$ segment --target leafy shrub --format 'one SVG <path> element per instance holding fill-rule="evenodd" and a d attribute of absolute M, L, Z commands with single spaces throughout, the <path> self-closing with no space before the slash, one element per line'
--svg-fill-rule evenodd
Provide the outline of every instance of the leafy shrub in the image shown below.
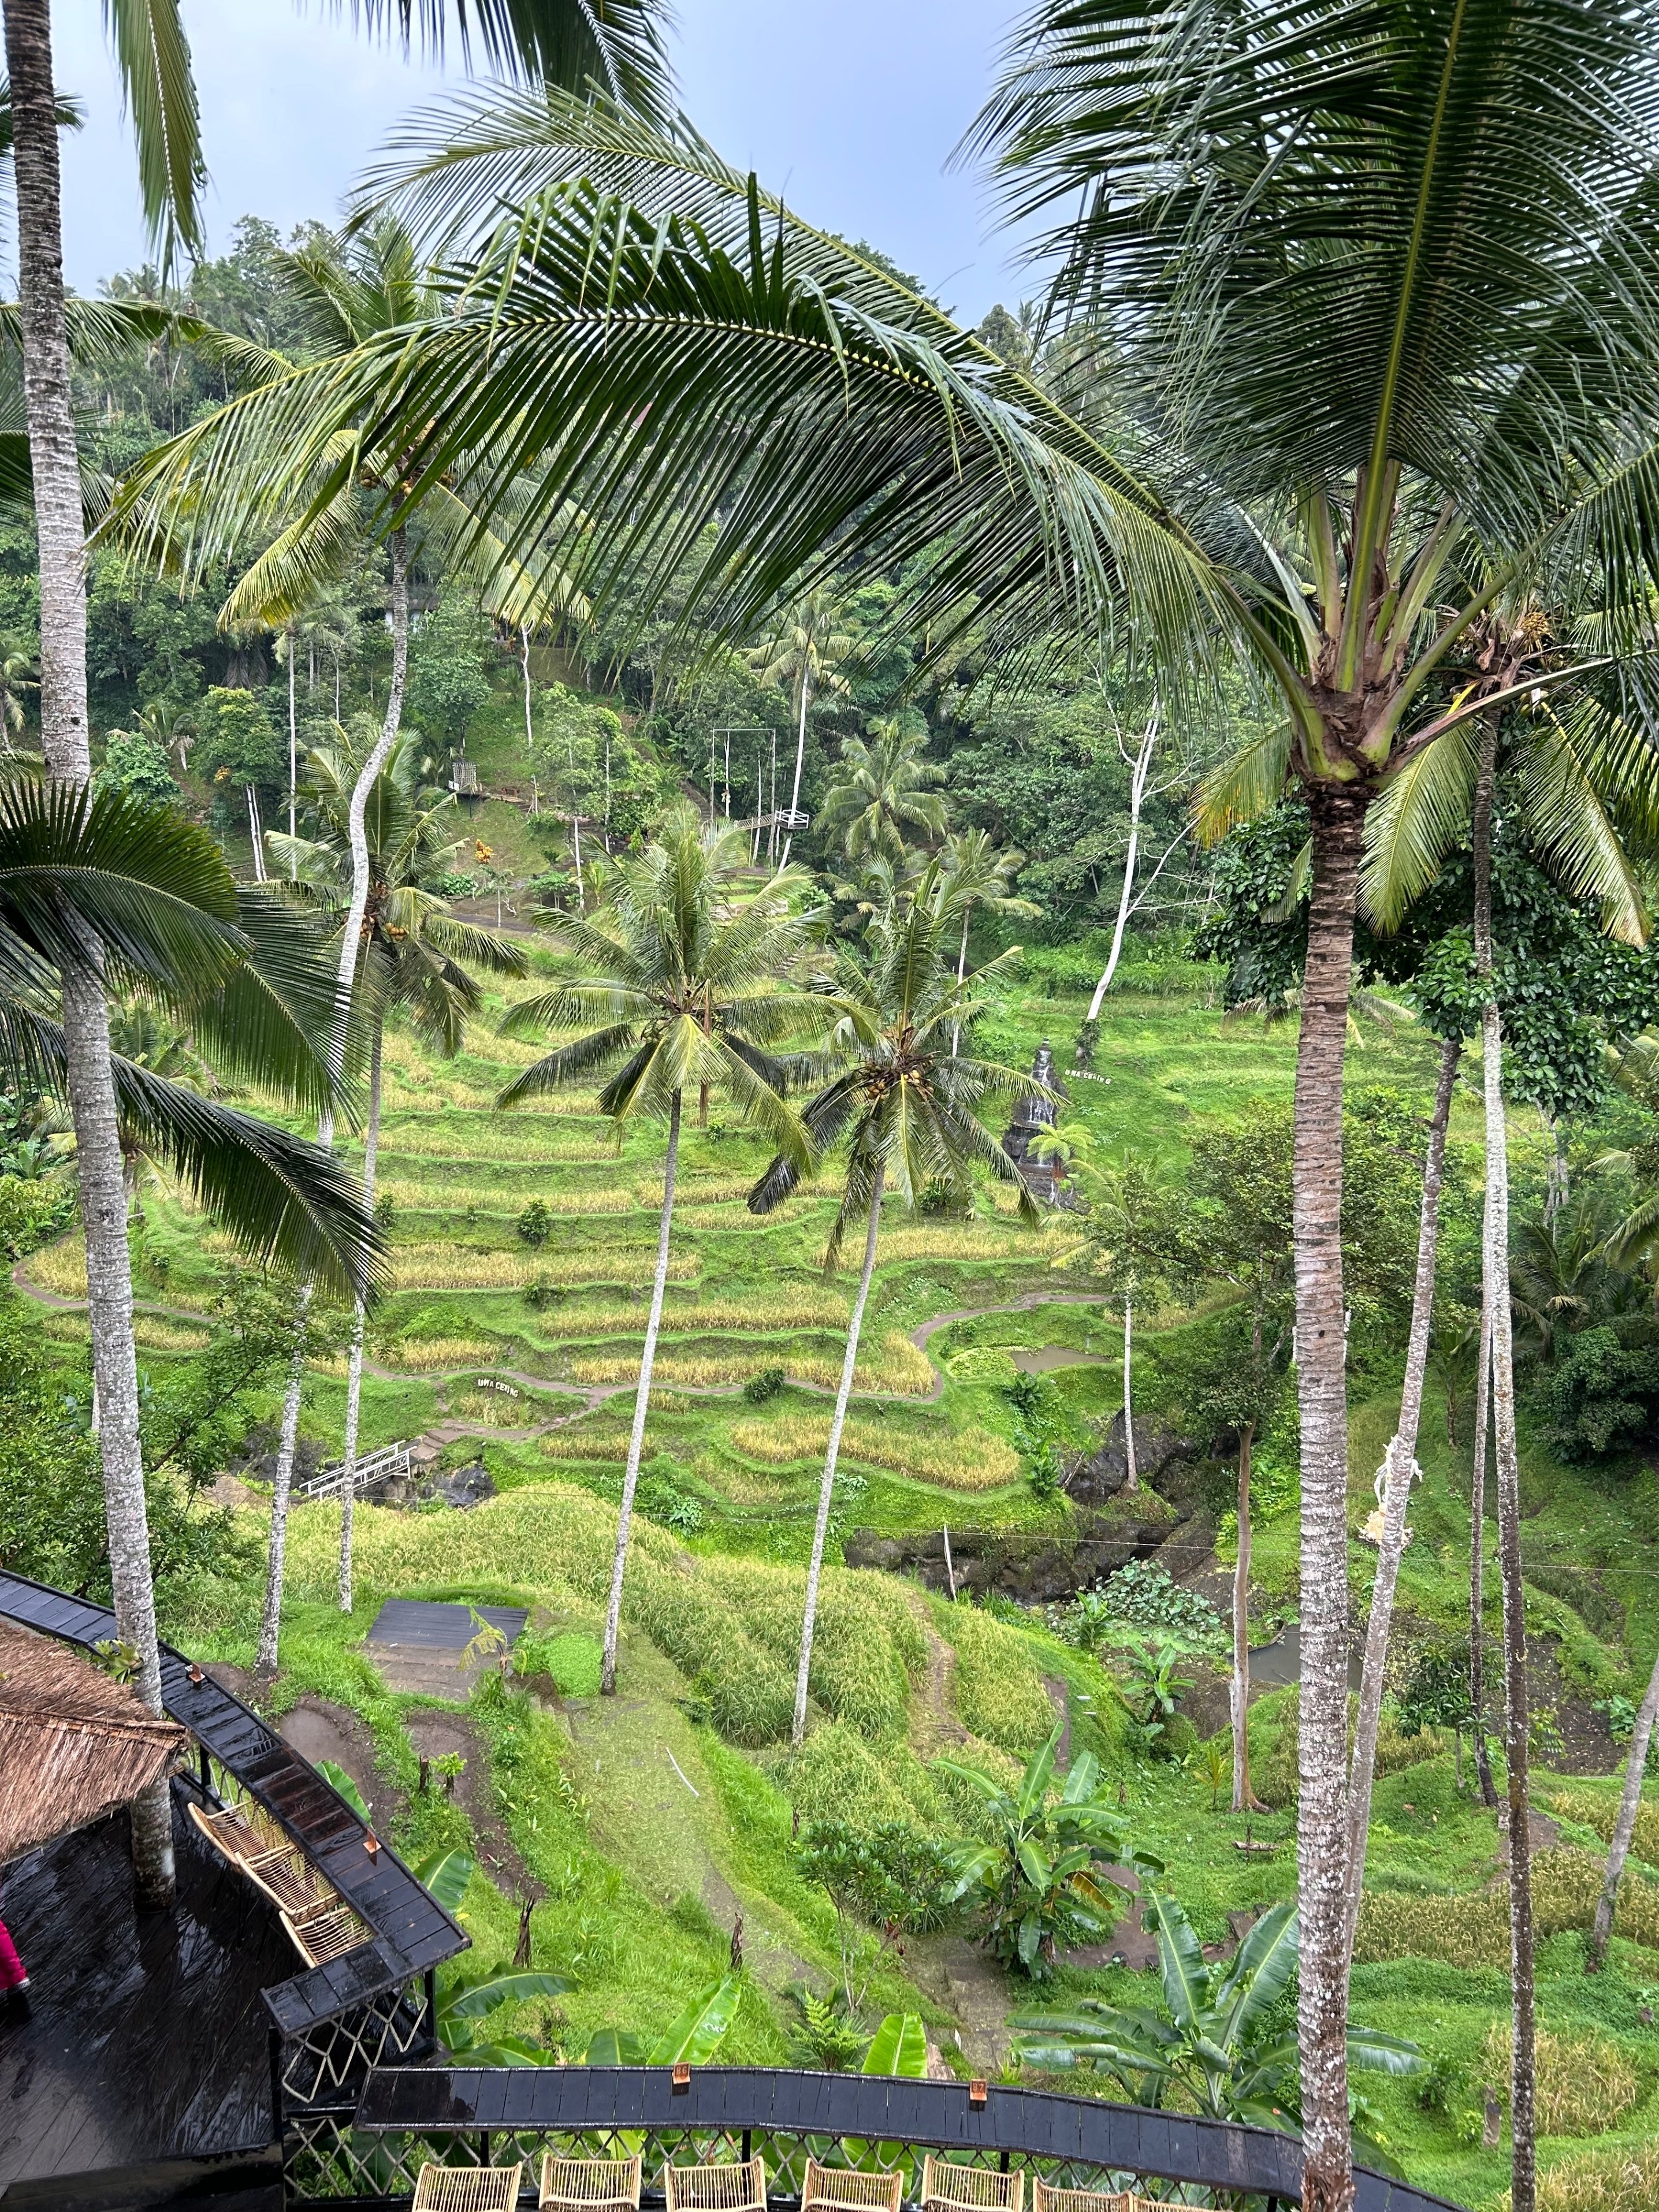
<path fill-rule="evenodd" d="M 602 1648 L 596 1639 L 578 1632 L 540 1632 L 527 1630 L 520 1637 L 513 1650 L 514 1671 L 525 1678 L 543 1674 L 550 1679 L 562 1696 L 590 1697 L 599 1693 L 602 1658 Z"/>
<path fill-rule="evenodd" d="M 945 1364 L 952 1378 L 963 1381 L 994 1382 L 1006 1387 L 1018 1375 L 1009 1352 L 1003 1347 L 989 1346 L 971 1346 L 951 1355 Z"/>
<path fill-rule="evenodd" d="M 552 1216 L 544 1200 L 538 1198 L 529 1200 L 519 1215 L 516 1225 L 519 1237 L 534 1249 L 545 1243 L 551 1231 Z"/>
<path fill-rule="evenodd" d="M 1650 1320 L 1633 1316 L 1570 1336 L 1560 1356 L 1543 1376 L 1538 1389 L 1546 1437 L 1564 1458 L 1580 1461 L 1629 1449 L 1652 1439 L 1659 1413 L 1659 1352 Z"/>
<path fill-rule="evenodd" d="M 1539 2134 L 1555 2136 L 1584 2136 L 1607 2132 L 1618 2126 L 1640 2098 L 1641 2084 L 1636 2070 L 1615 2044 L 1602 2036 L 1561 2037 L 1540 2028 L 1536 2034 L 1536 2121 Z M 1481 2053 L 1482 2078 L 1492 2085 L 1500 2102 L 1507 2105 L 1512 2063 L 1512 2027 L 1508 2021 L 1493 2021 Z"/>
<path fill-rule="evenodd" d="M 1540 2176 L 1537 2189 L 1537 2212 L 1649 2212 L 1659 2200 L 1659 2143 L 1648 2142 L 1632 2148 L 1613 2150 L 1564 2161 Z"/>
<path fill-rule="evenodd" d="M 75 1219 L 77 1204 L 75 1191 L 64 1183 L 0 1175 L 0 1249 L 14 1263 L 58 1235 Z"/>
<path fill-rule="evenodd" d="M 532 1311 L 540 1312 L 562 1301 L 569 1294 L 563 1287 L 553 1282 L 544 1274 L 538 1274 L 525 1285 L 523 1292 L 524 1302 Z"/>
<path fill-rule="evenodd" d="M 959 1604 L 942 1610 L 939 1626 L 956 1650 L 957 1660 L 956 1702 L 959 1716 L 972 1733 L 1017 1756 L 1024 1757 L 1042 1747 L 1054 1726 L 1055 1713 L 1028 1642 L 1022 1633 L 1000 1624 L 981 1607 Z"/>
<path fill-rule="evenodd" d="M 1192 1649 L 1224 1648 L 1230 1641 L 1229 1632 L 1216 1607 L 1200 1594 L 1176 1583 L 1165 1568 L 1158 1564 L 1133 1559 L 1097 1587 L 1115 1618 L 1168 1636 Z"/>
<path fill-rule="evenodd" d="M 472 897 L 477 894 L 480 888 L 478 879 L 470 872 L 450 870 L 438 872 L 429 879 L 430 888 L 441 896 L 447 899 Z"/>
<path fill-rule="evenodd" d="M 747 1403 L 756 1405 L 764 1403 L 777 1395 L 785 1387 L 786 1371 L 781 1365 L 769 1365 L 750 1377 L 743 1387 L 742 1395 Z"/>

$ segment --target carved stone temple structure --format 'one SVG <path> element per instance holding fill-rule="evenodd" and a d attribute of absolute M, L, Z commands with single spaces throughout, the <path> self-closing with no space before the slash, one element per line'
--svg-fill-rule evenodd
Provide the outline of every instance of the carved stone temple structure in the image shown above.
<path fill-rule="evenodd" d="M 1023 1179 L 1036 1199 L 1049 1204 L 1060 1204 L 1060 1188 L 1065 1178 L 1052 1161 L 1032 1158 L 1031 1149 L 1055 1125 L 1058 1107 L 1039 1095 L 1030 1095 L 1018 1101 L 1011 1124 L 1002 1141 L 1004 1152 L 1018 1165 Z M 1069 1095 L 1065 1084 L 1058 1079 L 1049 1040 L 1044 1039 L 1038 1048 L 1031 1071 L 1033 1080 L 1066 1098 Z"/>

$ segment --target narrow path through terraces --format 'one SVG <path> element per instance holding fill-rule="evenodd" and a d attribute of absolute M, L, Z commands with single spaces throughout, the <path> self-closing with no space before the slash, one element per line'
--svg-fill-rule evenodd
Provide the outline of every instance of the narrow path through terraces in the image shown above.
<path fill-rule="evenodd" d="M 463 1377 L 491 1374 L 529 1391 L 578 1397 L 583 1402 L 571 1411 L 520 1428 L 453 1417 L 440 1421 L 411 1442 L 443 1446 L 473 1436 L 509 1442 L 529 1441 L 582 1419 L 612 1398 L 634 1395 L 635 1382 L 587 1386 L 553 1380 L 513 1367 L 482 1360 L 452 1368 L 411 1371 L 383 1366 L 365 1357 L 364 1371 L 380 1379 L 398 1382 L 426 1381 L 440 1386 Z M 915 1405 L 938 1402 L 943 1393 L 945 1374 L 927 1347 L 933 1336 L 945 1327 L 998 1314 L 1032 1310 L 1045 1304 L 1097 1304 L 1099 1293 L 1033 1291 L 1015 1299 L 980 1308 L 949 1310 L 930 1317 L 909 1333 L 909 1341 L 927 1357 L 934 1374 L 927 1394 L 854 1390 L 854 1402 Z M 27 1258 L 13 1268 L 10 1279 L 21 1295 L 54 1311 L 85 1311 L 88 1301 L 51 1292 L 28 1278 Z M 193 1310 L 135 1298 L 134 1311 L 198 1327 L 211 1326 L 210 1317 Z M 652 1389 L 694 1397 L 729 1398 L 741 1396 L 744 1384 L 702 1385 L 654 1380 Z M 791 1387 L 828 1399 L 836 1396 L 831 1387 L 787 1376 Z"/>

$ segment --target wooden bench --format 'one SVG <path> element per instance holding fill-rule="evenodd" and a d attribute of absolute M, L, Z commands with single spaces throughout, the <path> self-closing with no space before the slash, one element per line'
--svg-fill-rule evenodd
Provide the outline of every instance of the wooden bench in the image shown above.
<path fill-rule="evenodd" d="M 420 2168 L 411 2212 L 512 2212 L 517 2203 L 523 2169 L 523 2161 L 507 2166 L 448 2167 L 432 2162 Z"/>
<path fill-rule="evenodd" d="M 809 2157 L 801 2200 L 801 2212 L 900 2212 L 903 2174 L 899 2169 L 884 2172 L 826 2167 Z"/>
<path fill-rule="evenodd" d="M 689 2166 L 665 2164 L 663 2176 L 667 2212 L 766 2212 L 767 2200 L 765 2167 L 762 2156 L 757 2155 L 745 2161 L 726 2164 L 702 2164 Z"/>
<path fill-rule="evenodd" d="M 994 2168 L 958 2164 L 935 2157 L 930 2151 L 924 2157 L 920 2201 L 924 2212 L 1024 2212 L 1024 2175 L 1020 2172 L 1004 2172 Z"/>
<path fill-rule="evenodd" d="M 539 2212 L 638 2212 L 641 2197 L 641 2160 L 639 2155 L 623 2160 L 562 2158 L 549 2151 L 543 2159 L 538 2199 Z"/>

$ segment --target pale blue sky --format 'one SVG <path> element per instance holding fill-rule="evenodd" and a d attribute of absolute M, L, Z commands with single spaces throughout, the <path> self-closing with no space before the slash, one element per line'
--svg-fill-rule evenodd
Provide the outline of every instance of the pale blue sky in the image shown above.
<path fill-rule="evenodd" d="M 984 96 L 997 49 L 1018 0 L 679 0 L 676 60 L 686 112 L 728 159 L 755 169 L 810 220 L 878 245 L 971 321 L 999 297 L 1014 302 L 1021 284 L 988 229 L 983 193 L 973 177 L 944 171 L 951 149 Z M 203 99 L 212 245 L 218 248 L 241 213 L 262 213 L 285 228 L 306 216 L 331 217 L 342 190 L 401 112 L 442 87 L 441 77 L 352 33 L 321 0 L 184 0 Z M 53 0 L 59 83 L 86 102 L 88 127 L 65 142 L 66 250 L 70 281 L 82 289 L 143 256 L 131 154 L 120 125 L 118 86 L 102 34 L 100 0 Z"/>

